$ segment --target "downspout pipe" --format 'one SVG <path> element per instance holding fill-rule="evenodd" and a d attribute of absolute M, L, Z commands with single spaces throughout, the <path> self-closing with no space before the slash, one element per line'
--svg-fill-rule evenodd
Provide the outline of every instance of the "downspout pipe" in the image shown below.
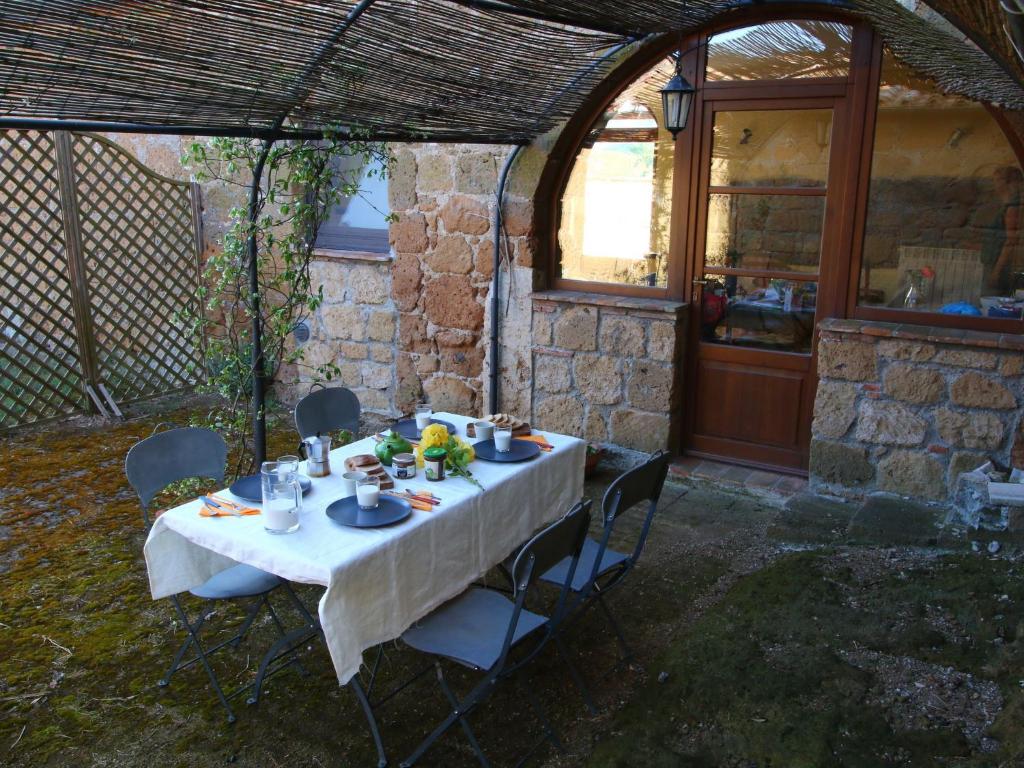
<path fill-rule="evenodd" d="M 508 174 L 523 147 L 517 144 L 508 155 L 501 170 L 497 185 L 495 210 L 493 220 L 493 230 L 494 234 L 493 247 L 492 300 L 490 351 L 490 380 L 489 413 L 494 414 L 499 412 L 500 350 L 500 269 L 503 214 L 502 213 L 504 195 Z"/>

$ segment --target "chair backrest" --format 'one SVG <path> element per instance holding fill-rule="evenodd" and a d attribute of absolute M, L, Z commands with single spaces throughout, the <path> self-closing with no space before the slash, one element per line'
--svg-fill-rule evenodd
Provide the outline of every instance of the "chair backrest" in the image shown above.
<path fill-rule="evenodd" d="M 604 529 L 590 579 L 591 584 L 596 579 L 616 521 L 625 512 L 641 502 L 647 501 L 647 511 L 633 553 L 619 576 L 634 565 L 642 553 L 667 475 L 670 456 L 666 451 L 656 451 L 643 463 L 619 476 L 608 488 L 603 498 L 602 507 Z"/>
<path fill-rule="evenodd" d="M 512 565 L 512 575 L 514 587 L 514 610 L 510 620 L 499 664 L 503 667 L 512 643 L 527 594 L 542 575 L 566 558 L 571 558 L 567 576 L 561 588 L 556 606 L 548 621 L 544 634 L 528 655 L 515 664 L 516 669 L 537 654 L 558 626 L 565 613 L 567 599 L 591 519 L 591 501 L 587 499 L 576 503 L 563 517 L 535 535 L 521 548 Z"/>
<path fill-rule="evenodd" d="M 153 498 L 171 483 L 194 477 L 210 478 L 221 483 L 224 479 L 228 446 L 219 434 L 209 429 L 194 427 L 185 427 L 157 433 L 135 444 L 128 453 L 125 460 L 125 471 L 128 481 L 139 497 L 146 526 L 150 524 L 148 510 Z"/>
<path fill-rule="evenodd" d="M 356 435 L 359 427 L 361 408 L 358 398 L 351 390 L 343 387 L 332 387 L 314 391 L 305 396 L 295 407 L 295 422 L 300 438 L 310 437 L 319 433 L 325 434 L 345 428 Z"/>

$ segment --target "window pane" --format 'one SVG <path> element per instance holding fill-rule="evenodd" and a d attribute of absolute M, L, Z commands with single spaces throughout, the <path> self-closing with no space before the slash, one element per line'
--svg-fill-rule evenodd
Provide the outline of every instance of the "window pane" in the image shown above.
<path fill-rule="evenodd" d="M 860 304 L 975 316 L 1020 317 L 1022 303 L 1015 301 L 1016 291 L 1023 288 L 1024 257 L 1019 240 L 1022 174 L 1015 154 L 997 123 L 983 106 L 962 98 L 943 95 L 886 54 L 884 58 L 860 286 Z"/>
<path fill-rule="evenodd" d="M 342 178 L 350 178 L 359 173 L 359 194 L 343 200 L 332 208 L 317 234 L 317 246 L 329 249 L 389 253 L 388 213 L 387 182 L 380 164 L 373 163 L 364 165 L 362 156 L 340 158 L 338 174 Z"/>
<path fill-rule="evenodd" d="M 842 77 L 846 77 L 849 71 L 852 30 L 850 26 L 833 22 L 803 20 L 766 23 L 715 34 L 708 44 L 706 75 L 707 81 Z"/>
<path fill-rule="evenodd" d="M 705 264 L 710 268 L 715 267 L 818 273 L 825 202 L 824 196 L 786 195 L 735 194 L 712 194 L 709 198 Z"/>
<path fill-rule="evenodd" d="M 743 277 L 706 274 L 702 300 L 701 339 L 706 342 L 810 354 L 813 335 L 817 283 L 789 281 L 778 279 Z"/>
<path fill-rule="evenodd" d="M 815 110 L 733 111 L 717 112 L 715 116 L 710 184 L 716 186 L 826 187 L 832 128 L 832 109 Z"/>
<path fill-rule="evenodd" d="M 576 158 L 561 203 L 559 238 L 562 277 L 580 280 L 665 287 L 667 280 L 674 146 L 670 133 L 664 131 L 659 90 L 673 73 L 673 62 L 666 59 L 624 90 L 592 128 L 590 136 Z"/>

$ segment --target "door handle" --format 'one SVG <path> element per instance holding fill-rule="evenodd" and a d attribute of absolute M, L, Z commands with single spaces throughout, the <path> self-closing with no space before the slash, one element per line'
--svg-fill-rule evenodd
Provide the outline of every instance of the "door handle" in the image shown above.
<path fill-rule="evenodd" d="M 700 279 L 696 278 L 692 281 L 694 285 L 706 285 L 709 281 L 702 279 Z"/>

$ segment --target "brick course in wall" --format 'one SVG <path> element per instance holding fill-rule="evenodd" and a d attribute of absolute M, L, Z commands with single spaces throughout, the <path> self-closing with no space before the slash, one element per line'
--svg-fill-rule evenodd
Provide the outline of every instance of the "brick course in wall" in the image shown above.
<path fill-rule="evenodd" d="M 872 491 L 883 491 L 935 502 L 950 502 L 958 475 L 992 458 L 1004 464 L 1020 460 L 1024 442 L 1019 438 L 1024 391 L 1024 340 L 1021 336 L 846 320 L 826 320 L 819 326 L 818 367 L 819 380 L 812 433 L 810 472 L 812 489 L 854 498 Z"/>

